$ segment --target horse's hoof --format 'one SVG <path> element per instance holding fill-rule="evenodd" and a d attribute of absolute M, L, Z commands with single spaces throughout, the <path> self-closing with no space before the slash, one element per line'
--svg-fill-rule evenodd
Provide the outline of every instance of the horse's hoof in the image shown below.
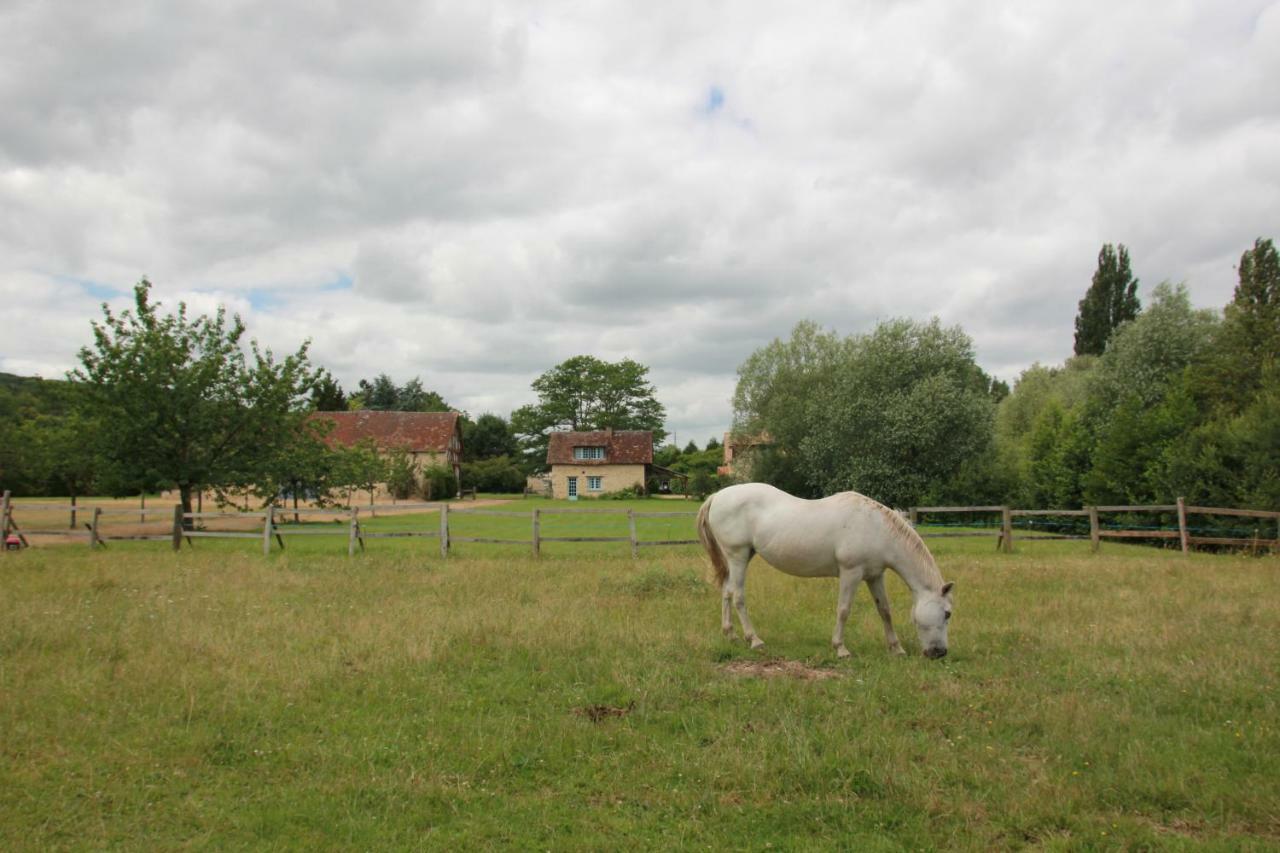
<path fill-rule="evenodd" d="M 850 651 L 846 647 L 840 646 L 837 650 L 837 659 L 844 659 L 849 658 L 852 656 Z"/>
<path fill-rule="evenodd" d="M 760 638 L 756 637 L 751 640 L 750 646 L 752 650 L 758 650 L 763 648 L 765 644 Z"/>
<path fill-rule="evenodd" d="M 907 652 L 901 646 L 890 648 L 890 653 L 895 656 L 906 656 Z"/>

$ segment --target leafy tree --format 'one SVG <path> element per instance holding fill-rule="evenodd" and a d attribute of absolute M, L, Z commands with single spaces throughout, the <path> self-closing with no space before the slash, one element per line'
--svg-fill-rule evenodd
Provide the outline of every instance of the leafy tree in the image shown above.
<path fill-rule="evenodd" d="M 301 500 L 308 500 L 321 507 L 332 503 L 334 492 L 343 487 L 340 456 L 326 446 L 323 438 L 332 427 L 332 422 L 309 420 L 303 422 L 291 441 L 284 445 L 255 478 L 241 487 L 252 491 L 265 505 L 274 504 L 280 499 L 291 500 L 295 510 Z"/>
<path fill-rule="evenodd" d="M 770 447 L 756 451 L 752 476 L 794 494 L 817 497 L 823 489 L 809 478 L 799 446 L 808 431 L 809 408 L 821 390 L 834 384 L 834 378 L 850 344 L 810 321 L 800 321 L 788 341 L 777 339 L 752 353 L 738 369 L 738 379 L 733 398 L 734 432 L 752 436 L 768 433 L 774 441 Z"/>
<path fill-rule="evenodd" d="M 756 472 L 792 489 L 801 484 L 803 493 L 822 494 L 853 488 L 891 505 L 905 506 L 940 488 L 967 460 L 991 447 L 993 408 L 989 377 L 975 364 L 971 342 L 959 328 L 943 329 L 936 320 L 927 324 L 896 320 L 880 324 L 871 334 L 841 340 L 810 323 L 798 324 L 790 342 L 776 341 L 753 354 L 740 369 L 735 401 L 735 425 L 746 433 L 767 432 L 774 443 L 769 453 L 761 453 Z"/>
<path fill-rule="evenodd" d="M 341 386 L 327 370 L 320 369 L 317 374 L 311 397 L 311 408 L 317 411 L 343 411 L 347 409 L 348 399 Z"/>
<path fill-rule="evenodd" d="M 585 354 L 570 358 L 539 376 L 531 385 L 539 397 L 538 403 L 518 408 L 512 415 L 512 427 L 519 437 L 525 457 L 533 464 L 541 464 L 545 459 L 549 433 L 555 430 L 596 430 L 608 428 L 623 430 L 647 430 L 652 432 L 655 446 L 667 435 L 662 427 L 666 412 L 656 398 L 656 389 L 647 381 L 648 368 L 630 359 L 610 363 Z"/>
<path fill-rule="evenodd" d="M 462 437 L 464 460 L 469 462 L 499 457 L 509 457 L 508 461 L 516 457 L 519 451 L 515 435 L 506 419 L 494 414 L 484 413 L 473 422 L 468 418 L 462 420 Z"/>
<path fill-rule="evenodd" d="M 1140 303 L 1136 294 L 1138 282 L 1131 274 L 1128 251 L 1122 243 L 1117 248 L 1108 243 L 1103 246 L 1098 257 L 1098 266 L 1093 276 L 1092 284 L 1079 304 L 1075 325 L 1075 355 L 1089 354 L 1100 355 L 1116 329 L 1136 317 L 1140 309 Z"/>
<path fill-rule="evenodd" d="M 104 456 L 118 465 L 124 477 L 132 481 L 164 484 L 177 487 L 184 511 L 190 511 L 194 489 L 252 479 L 302 427 L 306 397 L 315 379 L 307 361 L 307 343 L 279 363 L 253 340 L 248 359 L 240 343 L 246 328 L 237 315 L 229 323 L 222 308 L 212 317 L 189 318 L 183 302 L 173 314 L 161 314 L 160 304 L 150 302 L 151 283 L 144 278 L 135 288 L 134 308 L 115 316 L 104 303 L 102 323 L 93 322 L 94 344 L 79 351 L 81 367 L 72 375 L 87 385 Z"/>
<path fill-rule="evenodd" d="M 721 442 L 713 436 L 714 437 L 709 438 L 705 448 L 709 450 L 714 449 L 720 449 L 722 446 Z"/>
<path fill-rule="evenodd" d="M 442 465 L 435 465 L 422 469 L 421 478 L 423 495 L 428 500 L 444 500 L 457 494 L 458 482 L 453 470 L 449 467 Z"/>
<path fill-rule="evenodd" d="M 1020 375 L 1009 395 L 1000 401 L 996 411 L 994 464 L 999 472 L 990 476 L 1003 484 L 989 500 L 1038 507 L 1069 507 L 1080 503 L 1082 489 L 1079 480 L 1088 467 L 1089 439 L 1080 430 L 1082 414 L 1088 397 L 1088 384 L 1098 362 L 1095 356 L 1077 356 L 1058 368 L 1034 364 Z"/>
<path fill-rule="evenodd" d="M 693 440 L 690 440 L 683 450 L 683 454 L 695 454 L 699 452 L 699 448 Z"/>

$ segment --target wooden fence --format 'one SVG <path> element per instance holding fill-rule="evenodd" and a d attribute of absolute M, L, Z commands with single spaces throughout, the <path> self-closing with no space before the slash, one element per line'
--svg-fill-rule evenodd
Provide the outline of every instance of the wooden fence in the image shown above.
<path fill-rule="evenodd" d="M 365 528 L 361 517 L 374 517 L 378 508 L 354 507 L 347 509 L 284 508 L 269 507 L 257 512 L 225 511 L 183 513 L 180 506 L 142 510 L 150 514 L 162 514 L 172 520 L 169 533 L 113 534 L 100 526 L 103 516 L 139 515 L 139 509 L 107 508 L 80 506 L 75 511 L 92 516 L 92 523 L 84 523 L 84 529 L 23 529 L 14 517 L 15 509 L 42 512 L 68 510 L 66 505 L 16 501 L 6 492 L 0 500 L 0 515 L 3 519 L 3 539 L 13 536 L 25 547 L 29 536 L 50 536 L 84 538 L 91 547 L 105 547 L 109 541 L 124 540 L 170 541 L 174 550 L 180 550 L 184 541 L 192 548 L 196 539 L 240 539 L 260 541 L 264 555 L 269 554 L 274 541 L 282 551 L 286 548 L 285 536 L 345 536 L 349 557 L 366 548 L 366 539 L 429 538 L 438 539 L 441 557 L 448 557 L 452 543 L 509 544 L 529 547 L 534 558 L 540 556 L 542 543 L 629 543 L 634 558 L 642 548 L 699 544 L 697 539 L 640 540 L 637 520 L 696 516 L 696 512 L 639 512 L 631 509 L 583 508 L 536 508 L 525 512 L 469 507 L 439 502 L 403 503 L 381 507 L 385 518 L 389 508 L 397 513 L 438 512 L 438 526 L 394 530 Z M 551 515 L 600 515 L 625 516 L 628 521 L 628 536 L 549 536 L 542 534 L 542 518 Z M 526 539 L 465 536 L 450 532 L 451 517 L 470 515 L 528 519 L 530 538 Z M 303 517 L 330 517 L 347 523 L 323 528 L 296 527 L 278 522 L 289 517 L 299 520 Z M 223 520 L 236 523 L 235 529 L 209 529 Z"/>
<path fill-rule="evenodd" d="M 29 537 L 50 536 L 83 540 L 90 547 L 106 547 L 108 542 L 119 540 L 169 541 L 177 551 L 184 541 L 193 548 L 196 539 L 240 539 L 260 541 L 264 555 L 270 553 L 274 543 L 283 551 L 288 536 L 345 537 L 349 557 L 366 548 L 366 539 L 425 538 L 438 540 L 440 556 L 448 557 L 453 542 L 528 546 L 534 558 L 541 555 L 542 543 L 628 543 L 633 557 L 638 557 L 641 548 L 698 544 L 698 539 L 640 540 L 637 521 L 645 519 L 695 517 L 692 511 L 641 512 L 631 509 L 551 507 L 520 511 L 471 507 L 439 502 L 403 503 L 381 507 L 383 514 L 438 512 L 438 524 L 432 523 L 396 530 L 366 528 L 361 519 L 374 517 L 380 507 L 331 509 L 269 507 L 257 512 L 183 512 L 180 506 L 153 508 L 96 507 L 14 501 L 6 491 L 0 499 L 4 547 L 29 545 Z M 1017 518 L 1088 518 L 1089 534 L 1029 531 L 1020 537 L 1023 541 L 1088 540 L 1095 552 L 1103 539 L 1155 540 L 1176 538 L 1184 554 L 1197 544 L 1275 550 L 1280 546 L 1280 512 L 1193 506 L 1179 498 L 1175 504 L 1138 506 L 1092 506 L 1077 510 L 1027 510 L 995 505 L 913 507 L 906 513 L 913 526 L 920 528 L 922 515 L 1000 515 L 996 548 L 1010 554 L 1014 549 Z M 542 530 L 542 518 L 553 515 L 626 516 L 628 536 L 546 536 Z M 530 538 L 505 538 L 459 535 L 451 530 L 451 517 L 471 515 L 527 519 Z M 1248 518 L 1272 522 L 1275 535 L 1262 536 L 1259 529 L 1252 538 L 1198 535 L 1187 523 L 1188 515 Z M 22 528 L 14 517 L 15 510 L 42 512 L 67 511 L 80 514 L 82 528 Z M 168 532 L 114 533 L 103 522 L 114 517 L 138 517 L 145 520 L 156 515 L 170 520 Z M 1104 526 L 1103 515 L 1176 514 L 1177 528 Z M 991 536 L 988 530 L 937 531 L 925 524 L 921 534 L 928 538 Z M 339 524 L 310 528 L 279 523 L 291 516 L 298 522 L 304 517 L 330 517 Z M 232 522 L 233 528 L 210 529 L 221 522 Z"/>
<path fill-rule="evenodd" d="M 997 548 L 1010 554 L 1014 549 L 1015 533 L 1014 519 L 1022 517 L 1087 517 L 1089 522 L 1089 535 L 1034 532 L 1022 538 L 1031 541 L 1062 540 L 1089 540 L 1093 551 L 1097 551 L 1102 539 L 1177 539 L 1184 554 L 1197 544 L 1275 550 L 1280 544 L 1280 512 L 1187 505 L 1181 496 L 1173 505 L 1108 505 L 1090 506 L 1077 510 L 1025 510 L 1002 506 L 950 506 L 912 507 L 908 514 L 912 526 L 919 526 L 920 515 L 939 514 L 1000 514 L 1000 531 L 997 537 Z M 1188 515 L 1216 517 L 1241 517 L 1273 521 L 1275 536 L 1231 537 L 1197 535 L 1187 522 Z M 1102 515 L 1124 514 L 1133 515 L 1143 513 L 1176 514 L 1177 529 L 1141 527 L 1116 528 L 1103 526 Z M 987 531 L 931 532 L 921 534 L 932 537 L 990 536 Z"/>

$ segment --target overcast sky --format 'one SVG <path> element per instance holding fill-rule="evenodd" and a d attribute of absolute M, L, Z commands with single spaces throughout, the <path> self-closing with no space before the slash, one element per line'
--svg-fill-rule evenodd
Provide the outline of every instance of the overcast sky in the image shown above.
<path fill-rule="evenodd" d="M 1231 297 L 1238 257 L 1259 236 L 1280 238 L 1280 2 L 981 2 L 633 3 L 231 2 L 117 2 L 91 10 L 79 3 L 0 0 L 0 370 L 56 378 L 72 366 L 103 300 L 122 306 L 134 281 L 149 275 L 161 300 L 208 312 L 221 303 L 245 318 L 252 336 L 282 352 L 310 337 L 314 356 L 347 386 L 384 371 L 401 383 L 414 376 L 472 415 L 532 402 L 531 379 L 572 354 L 646 363 L 681 443 L 720 435 L 729 425 L 735 369 L 755 349 L 807 318 L 849 335 L 895 315 L 959 324 L 973 337 L 980 365 L 1007 380 L 1033 362 L 1058 363 L 1071 353 L 1074 315 L 1104 241 L 1127 244 L 1143 297 L 1162 279 L 1187 282 L 1196 305 L 1220 307 Z"/>

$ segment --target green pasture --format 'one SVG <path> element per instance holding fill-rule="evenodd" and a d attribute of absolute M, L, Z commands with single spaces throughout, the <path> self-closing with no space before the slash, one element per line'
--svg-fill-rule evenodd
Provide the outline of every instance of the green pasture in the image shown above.
<path fill-rule="evenodd" d="M 1097 556 L 1079 542 L 1029 542 L 1012 556 L 994 552 L 994 538 L 928 540 L 948 578 L 958 582 L 950 655 L 940 663 L 922 658 L 908 620 L 909 596 L 895 577 L 888 587 L 909 658 L 889 657 L 869 597 L 861 590 L 847 639 L 854 659 L 838 663 L 828 645 L 835 608 L 835 581 L 799 580 L 754 564 L 747 589 L 754 620 L 768 646 L 762 655 L 720 637 L 718 596 L 705 582 L 706 563 L 696 547 L 650 548 L 633 562 L 626 543 L 547 546 L 540 562 L 518 547 L 459 544 L 446 562 L 434 540 L 378 540 L 352 561 L 341 537 L 296 537 L 266 560 L 254 541 L 205 542 L 176 554 L 163 543 L 117 543 L 96 552 L 82 546 L 36 548 L 0 558 L 0 844 L 4 849 L 125 848 L 718 850 L 1273 849 L 1280 844 L 1280 735 L 1277 731 L 1280 631 L 1276 558 L 1193 555 L 1106 543 Z M 812 678 L 735 674 L 730 668 L 784 660 Z M 477 516 L 452 519 L 490 532 L 521 521 Z M 436 516 L 376 519 L 371 526 L 430 525 Z M 598 516 L 565 516 L 566 529 L 601 529 Z M 693 503 L 642 501 L 636 508 L 676 511 Z M 658 518 L 641 538 L 666 536 Z"/>

